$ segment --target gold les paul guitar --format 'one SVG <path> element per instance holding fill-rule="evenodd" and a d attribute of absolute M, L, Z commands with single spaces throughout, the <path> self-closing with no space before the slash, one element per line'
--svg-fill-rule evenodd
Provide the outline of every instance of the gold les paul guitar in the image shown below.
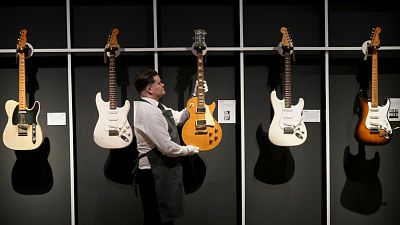
<path fill-rule="evenodd" d="M 372 93 L 370 102 L 366 99 L 360 94 L 359 98 L 361 113 L 361 117 L 358 122 L 355 129 L 355 136 L 357 141 L 363 144 L 370 145 L 382 145 L 386 144 L 390 142 L 392 138 L 392 130 L 390 124 L 388 120 L 388 111 L 390 104 L 389 98 L 386 102 L 384 106 L 379 106 L 378 103 L 378 50 L 380 44 L 380 40 L 379 35 L 381 32 L 381 27 L 377 27 L 373 29 L 371 41 L 368 47 L 372 47 L 372 76 L 371 91 Z"/>
<path fill-rule="evenodd" d="M 26 95 L 25 66 L 25 52 L 27 49 L 27 37 L 26 39 L 27 29 L 21 29 L 19 38 L 17 44 L 17 53 L 19 61 L 19 102 L 12 100 L 8 100 L 5 105 L 5 109 L 8 117 L 8 120 L 3 135 L 3 143 L 9 148 L 15 150 L 32 150 L 38 148 L 43 141 L 43 136 L 41 127 L 38 122 L 38 117 L 40 110 L 40 103 L 35 100 L 33 107 L 29 109 L 27 108 Z"/>
<path fill-rule="evenodd" d="M 184 125 L 182 131 L 182 138 L 186 145 L 198 146 L 200 151 L 207 151 L 216 147 L 222 141 L 222 130 L 219 124 L 214 118 L 212 114 L 215 109 L 215 102 L 209 105 L 205 104 L 204 77 L 204 72 L 203 59 L 206 48 L 205 38 L 206 32 L 200 28 L 194 31 L 195 36 L 194 37 L 193 49 L 197 56 L 197 80 L 198 84 L 197 91 L 197 97 L 193 97 L 187 101 L 187 108 L 190 114 L 188 121 Z"/>

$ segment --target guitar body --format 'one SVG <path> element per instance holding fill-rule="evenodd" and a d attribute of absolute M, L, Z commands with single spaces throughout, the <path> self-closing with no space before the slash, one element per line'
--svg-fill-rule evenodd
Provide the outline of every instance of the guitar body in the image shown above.
<path fill-rule="evenodd" d="M 132 130 L 127 117 L 130 108 L 130 104 L 127 99 L 123 107 L 118 107 L 114 110 L 111 110 L 109 106 L 109 102 L 104 102 L 99 91 L 96 96 L 96 105 L 98 110 L 99 116 L 98 120 L 96 124 L 93 136 L 96 144 L 103 148 L 109 149 L 113 149 L 122 148 L 128 146 L 132 142 L 133 136 Z"/>
<path fill-rule="evenodd" d="M 218 122 L 214 119 L 213 114 L 215 107 L 215 102 L 209 105 L 205 105 L 206 110 L 205 113 L 197 113 L 197 104 L 198 100 L 197 97 L 193 97 L 187 101 L 187 108 L 190 114 L 189 118 L 184 125 L 182 131 L 182 138 L 186 145 L 191 145 L 199 147 L 199 151 L 206 151 L 210 150 L 214 148 L 221 142 L 222 138 L 222 131 L 221 127 Z M 205 120 L 206 125 L 203 129 L 199 129 L 196 125 L 200 120 Z"/>
<path fill-rule="evenodd" d="M 383 107 L 379 106 L 375 108 L 371 108 L 371 102 L 370 102 L 360 95 L 359 99 L 360 101 L 361 117 L 356 126 L 355 132 L 355 136 L 356 140 L 362 144 L 371 145 L 382 145 L 386 144 L 390 142 L 392 138 L 392 130 L 389 122 L 387 116 L 388 110 L 390 105 L 390 101 L 388 99 Z M 378 127 L 378 129 L 374 128 Z"/>
<path fill-rule="evenodd" d="M 37 101 L 35 101 L 34 105 L 31 109 L 27 109 L 23 115 L 25 123 L 23 124 L 18 124 L 19 118 L 19 103 L 13 100 L 8 100 L 5 105 L 5 109 L 8 119 L 6 126 L 3 133 L 3 141 L 6 147 L 15 150 L 33 150 L 39 147 L 43 141 L 43 135 L 41 127 L 38 122 L 38 116 L 40 112 L 40 103 Z"/>
<path fill-rule="evenodd" d="M 269 129 L 268 136 L 270 140 L 274 145 L 281 146 L 296 146 L 304 143 L 307 137 L 307 131 L 304 123 L 302 114 L 304 105 L 304 101 L 301 97 L 297 105 L 292 105 L 291 108 L 285 108 L 284 98 L 281 100 L 277 98 L 276 92 L 275 90 L 271 92 L 271 103 L 273 107 L 274 112 L 274 116 Z"/>

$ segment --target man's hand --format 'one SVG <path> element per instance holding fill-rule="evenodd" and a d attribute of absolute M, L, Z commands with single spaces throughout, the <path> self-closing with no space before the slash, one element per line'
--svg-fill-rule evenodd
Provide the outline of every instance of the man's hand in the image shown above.
<path fill-rule="evenodd" d="M 189 155 L 193 155 L 199 153 L 199 147 L 194 146 L 190 145 L 187 145 L 186 147 L 187 153 L 185 154 Z"/>

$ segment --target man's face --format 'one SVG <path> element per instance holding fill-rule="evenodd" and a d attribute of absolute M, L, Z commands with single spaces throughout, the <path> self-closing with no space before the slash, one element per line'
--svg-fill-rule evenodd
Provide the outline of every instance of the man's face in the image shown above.
<path fill-rule="evenodd" d="M 164 85 L 162 82 L 160 77 L 158 76 L 160 75 L 156 75 L 155 77 L 154 75 L 154 83 L 153 83 L 148 86 L 149 90 L 149 91 L 154 98 L 159 99 L 165 94 Z"/>

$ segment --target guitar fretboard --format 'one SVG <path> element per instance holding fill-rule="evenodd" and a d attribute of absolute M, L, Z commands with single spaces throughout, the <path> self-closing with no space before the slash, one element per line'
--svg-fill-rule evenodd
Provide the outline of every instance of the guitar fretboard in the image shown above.
<path fill-rule="evenodd" d="M 198 83 L 197 90 L 198 103 L 198 107 L 204 107 L 205 103 L 204 81 L 204 73 L 203 56 L 202 51 L 198 51 L 197 54 L 197 79 Z"/>
<path fill-rule="evenodd" d="M 25 67 L 25 55 L 24 51 L 21 51 L 19 54 L 19 110 L 26 110 L 26 86 Z"/>
<path fill-rule="evenodd" d="M 378 50 L 374 48 L 373 47 L 372 54 L 372 85 L 371 83 L 372 93 L 371 106 L 374 107 L 378 107 Z"/>
<path fill-rule="evenodd" d="M 109 64 L 109 95 L 110 109 L 115 109 L 117 108 L 116 91 L 116 81 L 115 62 L 115 54 L 111 52 L 110 51 Z"/>
<path fill-rule="evenodd" d="M 289 52 L 285 52 L 285 67 L 284 86 L 284 94 L 285 108 L 290 108 L 291 106 L 291 94 L 292 96 L 291 89 L 291 56 Z"/>

